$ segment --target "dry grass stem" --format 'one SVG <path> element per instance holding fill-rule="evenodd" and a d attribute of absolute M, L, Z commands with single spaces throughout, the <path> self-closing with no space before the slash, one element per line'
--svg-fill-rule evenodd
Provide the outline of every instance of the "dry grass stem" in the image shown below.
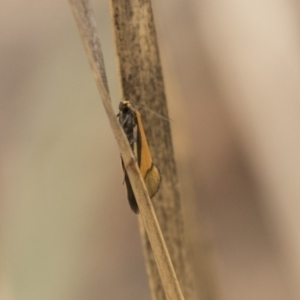
<path fill-rule="evenodd" d="M 112 107 L 108 91 L 104 65 L 101 52 L 100 40 L 95 28 L 95 24 L 92 10 L 89 1 L 85 0 L 68 0 L 78 28 L 93 72 L 97 87 L 103 102 L 114 135 L 116 139 L 137 200 L 139 207 L 142 219 L 148 235 L 167 297 L 170 300 L 184 300 L 183 296 L 178 283 L 175 272 L 168 253 L 155 213 L 150 199 L 143 180 L 141 176 L 134 157 L 124 133 L 116 117 Z"/>

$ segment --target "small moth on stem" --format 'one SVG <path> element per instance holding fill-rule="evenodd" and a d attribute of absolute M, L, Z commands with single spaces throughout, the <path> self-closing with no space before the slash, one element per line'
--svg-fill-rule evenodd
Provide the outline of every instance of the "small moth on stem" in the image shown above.
<path fill-rule="evenodd" d="M 159 189 L 161 181 L 161 176 L 158 168 L 153 164 L 151 155 L 144 130 L 140 114 L 138 110 L 132 106 L 130 102 L 125 100 L 120 102 L 119 107 L 119 112 L 117 116 L 129 142 L 131 148 L 136 158 L 139 169 L 144 180 L 150 197 L 151 198 L 156 194 Z M 129 203 L 131 208 L 135 213 L 139 213 L 139 209 L 134 193 L 132 189 L 131 184 L 122 159 L 122 166 L 124 173 L 124 179 L 127 191 L 127 195 Z"/>

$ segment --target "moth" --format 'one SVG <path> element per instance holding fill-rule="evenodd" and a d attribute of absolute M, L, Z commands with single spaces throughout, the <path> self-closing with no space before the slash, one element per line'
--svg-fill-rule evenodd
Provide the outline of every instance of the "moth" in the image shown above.
<path fill-rule="evenodd" d="M 132 106 L 130 102 L 126 100 L 120 102 L 119 107 L 119 112 L 117 115 L 119 122 L 123 129 L 125 133 L 135 157 L 140 171 L 143 178 L 149 194 L 150 198 L 152 198 L 156 194 L 159 189 L 161 181 L 161 177 L 159 169 L 153 164 L 151 155 L 144 130 L 140 114 L 138 110 Z M 127 173 L 122 159 L 121 157 L 122 167 L 124 174 L 124 180 L 127 192 L 128 200 L 132 211 L 138 214 L 139 210 L 137 202 Z"/>

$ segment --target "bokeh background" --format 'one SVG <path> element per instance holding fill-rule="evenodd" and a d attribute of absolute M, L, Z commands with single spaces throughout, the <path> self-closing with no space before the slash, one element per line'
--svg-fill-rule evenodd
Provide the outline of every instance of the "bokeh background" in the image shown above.
<path fill-rule="evenodd" d="M 207 271 L 217 300 L 300 300 L 300 96 L 300 32 L 299 1 L 286 0 L 270 1 L 205 0 L 189 1 L 178 0 L 166 1 L 152 0 L 169 103 L 169 108 L 186 222 L 186 231 L 192 253 L 198 296 L 201 300 L 201 283 Z M 67 1 L 14 1 L 2 0 L 0 14 L 0 205 L 0 300 L 150 299 L 136 216 L 130 211 L 125 195 L 118 151 L 99 97 Z M 116 111 L 120 97 L 108 0 L 93 0 L 100 33 L 111 94 Z M 210 253 L 211 262 L 203 261 L 203 250 Z"/>

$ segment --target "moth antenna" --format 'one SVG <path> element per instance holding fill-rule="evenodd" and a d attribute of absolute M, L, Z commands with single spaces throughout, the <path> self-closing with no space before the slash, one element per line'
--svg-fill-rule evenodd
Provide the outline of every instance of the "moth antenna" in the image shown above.
<path fill-rule="evenodd" d="M 151 109 L 150 109 L 143 105 L 142 106 L 138 105 L 133 105 L 139 109 L 143 109 L 148 111 L 155 115 L 156 115 L 162 119 L 167 121 L 170 122 L 175 122 L 172 119 L 165 117 L 162 115 L 158 113 Z"/>

